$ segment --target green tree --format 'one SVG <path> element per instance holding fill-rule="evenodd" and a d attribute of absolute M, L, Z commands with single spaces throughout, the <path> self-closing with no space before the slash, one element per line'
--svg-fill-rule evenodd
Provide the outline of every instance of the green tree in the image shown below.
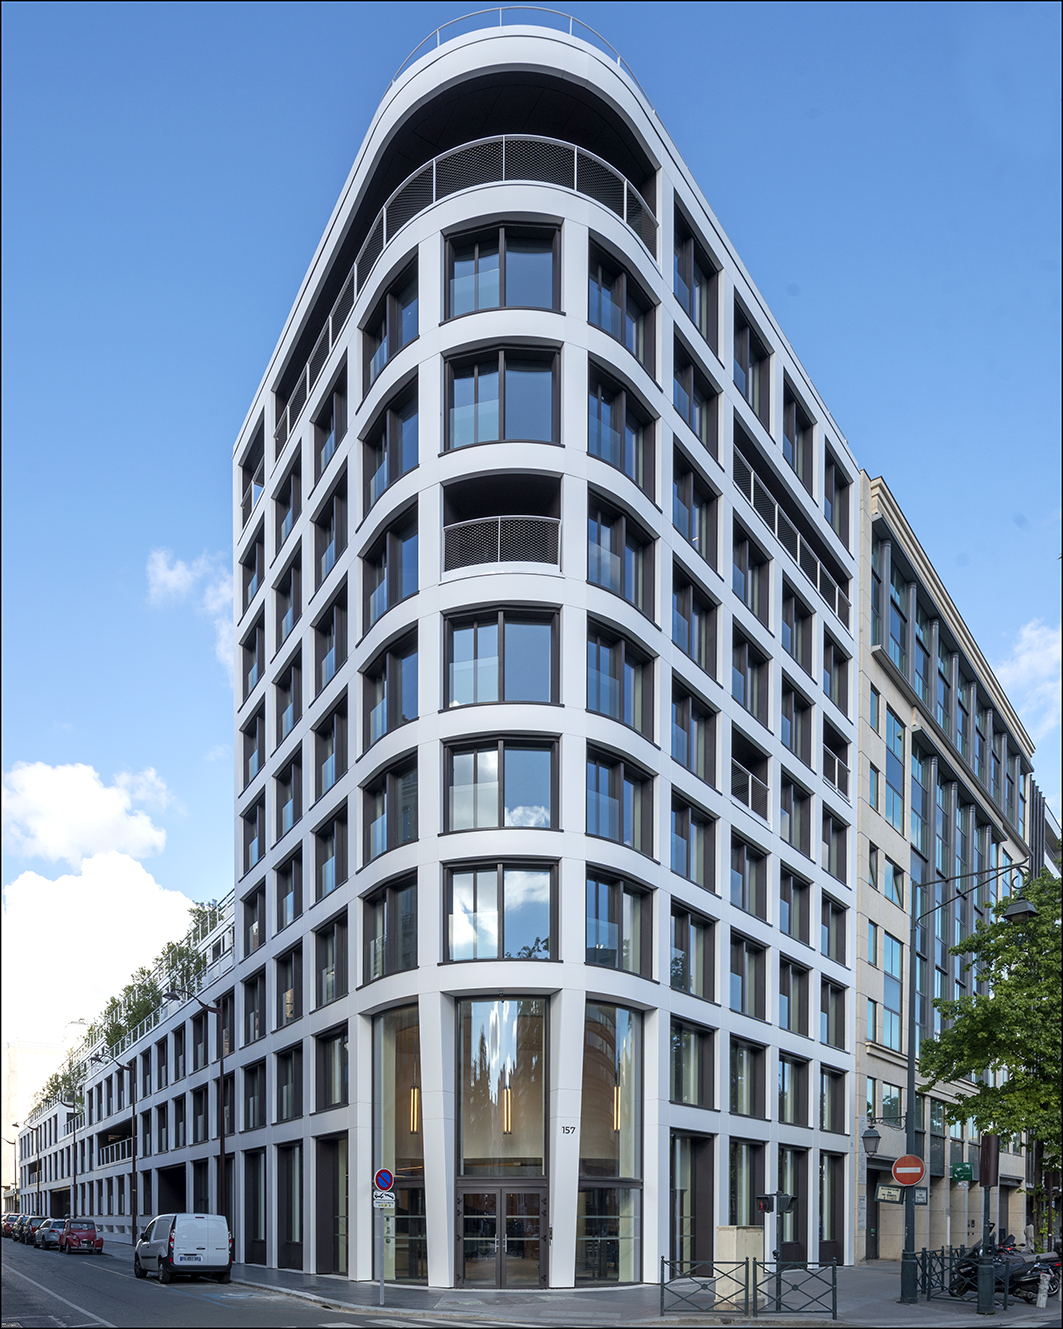
<path fill-rule="evenodd" d="M 1010 923 L 1003 916 L 1011 899 L 1004 898 L 993 907 L 994 921 L 979 924 L 975 932 L 952 948 L 952 954 L 964 958 L 964 970 L 987 985 L 987 992 L 954 1000 L 935 999 L 934 1006 L 949 1024 L 938 1036 L 921 1043 L 920 1072 L 927 1079 L 926 1090 L 942 1082 L 973 1080 L 971 1092 L 960 1092 L 948 1109 L 950 1120 L 972 1119 L 980 1131 L 1014 1136 L 1026 1131 L 1034 1157 L 1036 1228 L 1041 1231 L 1047 1219 L 1043 1181 L 1045 1170 L 1059 1169 L 1063 1160 L 1060 1087 L 1063 1070 L 1061 1051 L 1061 881 L 1046 871 L 1027 882 L 1023 893 L 1037 907 L 1037 914 L 1023 923 Z"/>

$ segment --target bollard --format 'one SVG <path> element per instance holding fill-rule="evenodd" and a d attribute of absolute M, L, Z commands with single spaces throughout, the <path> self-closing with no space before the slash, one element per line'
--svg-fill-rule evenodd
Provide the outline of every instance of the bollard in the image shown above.
<path fill-rule="evenodd" d="M 1049 1281 L 1049 1276 L 1047 1272 L 1042 1272 L 1039 1277 L 1038 1290 L 1036 1302 L 1036 1308 L 1043 1309 L 1047 1307 Z"/>

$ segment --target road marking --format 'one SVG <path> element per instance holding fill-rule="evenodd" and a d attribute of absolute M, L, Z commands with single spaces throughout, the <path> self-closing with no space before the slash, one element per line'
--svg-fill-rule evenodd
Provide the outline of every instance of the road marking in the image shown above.
<path fill-rule="evenodd" d="M 102 1326 L 106 1329 L 116 1329 L 108 1321 L 96 1316 L 91 1312 L 64 1298 L 44 1285 L 15 1269 L 8 1267 L 4 1272 L 12 1274 L 25 1280 L 43 1292 L 78 1312 L 87 1316 L 98 1325 Z"/>

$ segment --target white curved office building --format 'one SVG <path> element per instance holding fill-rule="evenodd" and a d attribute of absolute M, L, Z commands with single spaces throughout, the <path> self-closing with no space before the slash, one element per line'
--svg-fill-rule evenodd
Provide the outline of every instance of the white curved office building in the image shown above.
<path fill-rule="evenodd" d="M 506 25 L 432 39 L 387 89 L 309 269 L 233 450 L 238 633 L 235 965 L 201 990 L 224 1013 L 229 1208 L 242 1260 L 366 1280 L 376 1276 L 371 1177 L 380 1165 L 397 1174 L 384 1274 L 439 1286 L 565 1286 L 657 1280 L 661 1257 L 709 1258 L 729 1241 L 719 1230 L 760 1224 L 756 1196 L 779 1189 L 798 1197 L 782 1232 L 789 1258 L 852 1260 L 855 815 L 850 775 L 855 737 L 856 467 L 846 444 L 636 80 L 602 43 L 564 28 Z M 182 1033 L 181 1072 L 143 1106 L 199 1093 L 180 1152 L 141 1160 L 143 1211 L 217 1203 L 217 1049 L 213 1033 L 185 1073 L 183 1029 L 203 1017 L 194 1001 L 169 1006 L 156 1040 Z"/>

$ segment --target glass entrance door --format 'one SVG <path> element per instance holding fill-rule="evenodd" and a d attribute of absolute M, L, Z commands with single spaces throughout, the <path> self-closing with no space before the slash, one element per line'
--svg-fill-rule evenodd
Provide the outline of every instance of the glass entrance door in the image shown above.
<path fill-rule="evenodd" d="M 546 1213 L 546 1194 L 541 1191 L 517 1191 L 493 1189 L 463 1192 L 458 1273 L 464 1286 L 520 1286 L 541 1287 L 546 1285 L 546 1246 L 543 1230 Z"/>

